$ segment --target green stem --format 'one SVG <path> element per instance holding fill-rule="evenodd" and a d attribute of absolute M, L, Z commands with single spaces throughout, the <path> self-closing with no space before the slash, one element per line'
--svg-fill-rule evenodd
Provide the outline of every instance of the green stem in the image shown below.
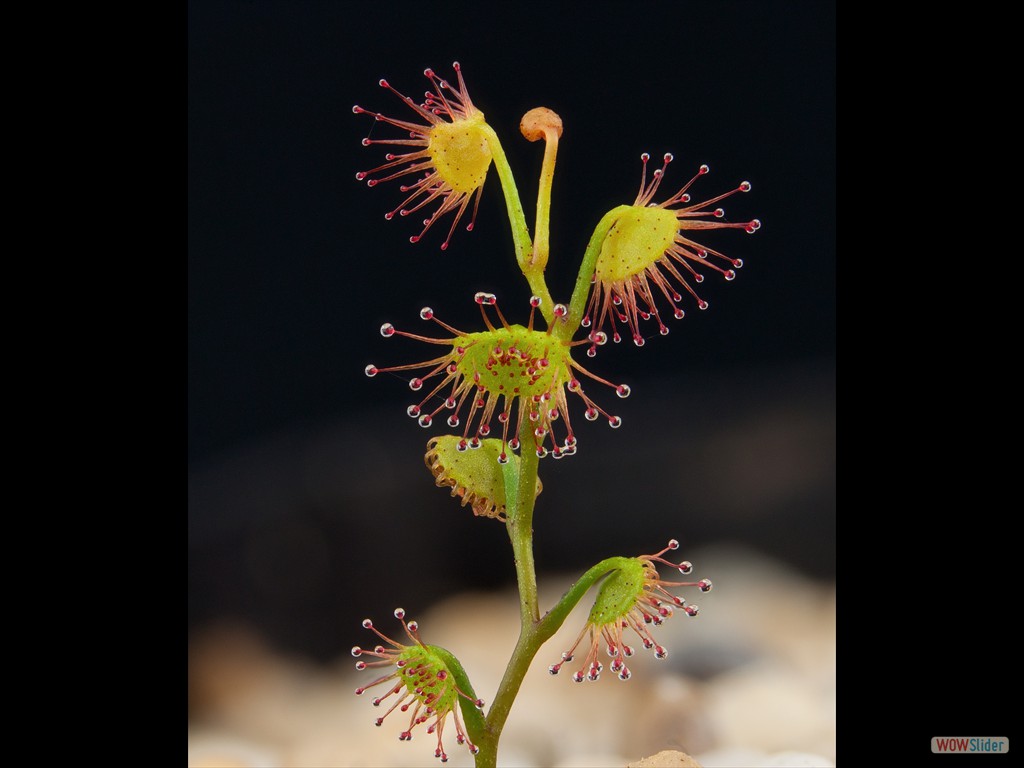
<path fill-rule="evenodd" d="M 441 658 L 452 673 L 458 688 L 470 698 L 459 696 L 459 702 L 470 741 L 474 743 L 485 734 L 485 722 L 482 712 L 475 706 L 475 702 L 478 698 L 466 673 L 457 658 L 444 648 L 437 646 L 429 646 Z"/>
<path fill-rule="evenodd" d="M 536 577 L 532 544 L 532 522 L 536 496 L 536 488 L 539 459 L 536 453 L 536 441 L 531 431 L 527 432 L 522 441 L 518 473 L 512 469 L 512 462 L 505 466 L 504 475 L 506 490 L 506 525 L 512 545 L 520 597 L 521 633 L 494 699 L 488 710 L 485 736 L 476 744 L 481 748 L 476 757 L 476 768 L 495 768 L 498 744 L 502 730 L 527 670 L 540 645 L 536 639 L 536 627 L 539 622 Z"/>
<path fill-rule="evenodd" d="M 532 521 L 536 495 L 538 460 L 534 437 L 530 433 L 522 445 L 519 473 L 507 465 L 505 470 L 507 527 L 513 547 L 520 594 L 521 632 L 495 697 L 489 708 L 483 733 L 474 742 L 480 749 L 475 762 L 476 768 L 496 768 L 498 745 L 503 728 L 526 673 L 540 648 L 560 627 L 582 596 L 602 577 L 619 567 L 626 558 L 617 557 L 609 558 L 592 567 L 566 592 L 553 609 L 540 619 L 538 610 L 536 578 L 532 544 Z"/>
<path fill-rule="evenodd" d="M 552 334 L 564 340 L 570 340 L 579 327 L 585 308 L 585 304 L 590 291 L 591 280 L 594 274 L 598 257 L 607 234 L 620 216 L 632 206 L 623 205 L 615 208 L 604 215 L 593 232 L 580 267 L 570 302 L 568 314 L 561 323 L 556 324 Z"/>
<path fill-rule="evenodd" d="M 536 495 L 536 488 L 539 465 L 535 440 L 531 433 L 521 448 L 518 474 L 509 468 L 513 466 L 513 462 L 506 463 L 504 471 L 506 489 L 512 488 L 516 490 L 512 495 L 506 490 L 506 509 L 507 529 L 512 545 L 520 596 L 521 623 L 524 627 L 539 620 L 536 577 L 532 544 L 532 524 Z"/>
<path fill-rule="evenodd" d="M 550 213 L 551 193 L 557 154 L 559 136 L 557 131 L 552 129 L 544 131 L 545 149 L 539 183 L 537 201 L 537 212 L 533 253 L 530 260 L 529 269 L 543 274 L 549 257 L 550 243 L 549 239 L 550 225 Z"/>
<path fill-rule="evenodd" d="M 600 562 L 589 569 L 572 585 L 553 608 L 547 612 L 537 626 L 537 633 L 542 642 L 546 642 L 561 626 L 569 614 L 586 592 L 599 580 L 611 572 L 623 567 L 632 558 L 620 557 L 611 557 Z"/>
<path fill-rule="evenodd" d="M 493 161 L 502 187 L 512 233 L 517 262 L 528 282 L 533 293 L 542 299 L 541 311 L 549 325 L 553 322 L 553 303 L 543 275 L 543 270 L 531 270 L 530 263 L 533 253 L 533 246 L 526 223 L 524 211 L 512 171 L 497 135 L 489 125 L 484 124 L 483 130 L 491 150 Z"/>

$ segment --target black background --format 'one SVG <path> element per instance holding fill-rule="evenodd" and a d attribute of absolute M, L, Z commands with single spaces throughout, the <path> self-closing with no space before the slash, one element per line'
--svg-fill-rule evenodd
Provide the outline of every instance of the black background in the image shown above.
<path fill-rule="evenodd" d="M 626 423 L 618 432 L 583 424 L 579 456 L 541 469 L 546 485 L 537 512 L 537 553 L 540 570 L 578 571 L 606 555 L 650 551 L 671 535 L 689 544 L 735 540 L 782 558 L 812 576 L 835 577 L 836 147 L 836 7 L 828 2 L 644 2 L 573 5 L 474 3 L 213 2 L 188 3 L 188 614 L 190 631 L 224 616 L 248 620 L 282 649 L 329 661 L 353 644 L 362 615 L 385 615 L 397 603 L 415 611 L 456 590 L 508 587 L 514 577 L 502 526 L 473 518 L 431 484 L 419 463 L 426 436 L 402 412 L 411 399 L 400 380 L 362 376 L 366 362 L 388 365 L 421 359 L 422 348 L 378 336 L 382 321 L 418 331 L 420 306 L 469 331 L 477 321 L 470 298 L 476 290 L 494 291 L 515 323 L 529 293 L 515 269 L 497 179 L 490 175 L 475 232 L 457 232 L 451 250 L 439 252 L 440 231 L 411 246 L 412 221 L 383 221 L 400 196 L 392 184 L 370 190 L 352 177 L 380 162 L 381 151 L 360 147 L 373 122 L 350 112 L 354 104 L 402 117 L 402 104 L 375 84 L 382 76 L 413 97 L 425 89 L 424 67 L 449 75 L 451 60 L 461 61 L 474 99 L 503 139 L 530 221 L 541 149 L 517 136 L 519 116 L 539 104 L 560 112 L 565 124 L 554 188 L 550 286 L 557 297 L 568 293 L 581 252 L 600 214 L 636 194 L 640 152 L 674 152 L 668 188 L 706 161 L 713 169 L 700 188 L 711 195 L 748 178 L 754 190 L 726 206 L 738 220 L 756 216 L 765 224 L 755 236 L 721 232 L 712 244 L 747 264 L 734 284 L 704 283 L 711 311 L 689 315 L 643 349 L 605 348 L 593 368 L 631 384 L 634 396 L 617 406 Z M 939 505 L 922 501 L 918 467 L 902 492 L 879 485 L 921 439 L 898 411 L 909 388 L 896 382 L 897 411 L 868 421 L 867 437 L 853 447 L 850 577 L 843 630 L 844 687 L 867 692 L 849 708 L 844 755 L 884 733 L 888 752 L 922 760 L 934 735 L 1008 735 L 1009 710 L 1000 701 L 1008 636 L 998 578 L 977 579 L 997 562 L 973 536 L 946 538 L 932 523 Z M 851 74 L 867 86 L 850 105 L 855 163 L 869 170 L 849 195 L 858 206 L 881 190 L 879 158 L 895 163 L 876 89 L 884 80 L 907 84 L 875 54 L 905 49 L 915 34 L 883 41 L 860 33 L 882 23 L 872 14 L 851 27 Z M 850 219 L 851 252 L 858 260 L 859 312 L 885 320 L 894 300 L 879 289 L 880 258 L 871 209 Z M 791 443 L 805 460 L 796 494 L 774 503 L 732 503 L 721 489 L 770 487 L 771 458 Z M 887 377 L 871 351 L 858 366 L 853 403 L 860 407 L 862 384 L 888 396 Z M 914 83 L 963 59 L 953 47 L 913 58 Z M 749 447 L 748 459 L 718 446 L 723 433 Z M 874 468 L 879 438 L 893 451 L 891 465 Z M 995 506 L 971 493 L 957 514 Z M 943 456 L 946 444 L 932 420 L 926 430 Z M 888 524 L 895 515 L 927 524 L 908 528 Z M 864 133 L 882 141 L 859 154 Z"/>
<path fill-rule="evenodd" d="M 431 483 L 421 462 L 426 433 L 403 414 L 412 394 L 396 377 L 365 378 L 365 364 L 392 365 L 424 359 L 434 350 L 378 335 L 381 322 L 423 332 L 417 311 L 426 304 L 454 326 L 474 331 L 480 323 L 473 292 L 494 291 L 511 323 L 525 320 L 529 290 L 516 269 L 497 174 L 490 174 L 474 232 L 459 231 L 443 253 L 444 223 L 414 246 L 415 222 L 382 218 L 402 197 L 394 182 L 369 189 L 353 175 L 378 165 L 386 148 L 360 146 L 362 137 L 386 133 L 352 104 L 401 118 L 413 117 L 377 80 L 417 98 L 428 87 L 424 67 L 450 77 L 452 60 L 461 62 L 472 98 L 503 140 L 531 226 L 542 147 L 521 139 L 518 118 L 531 107 L 548 106 L 565 121 L 553 191 L 549 284 L 555 297 L 567 299 L 589 234 L 605 210 L 632 201 L 640 181 L 640 153 L 675 154 L 663 192 L 675 191 L 704 162 L 713 170 L 694 191 L 711 197 L 749 179 L 754 189 L 725 203 L 730 219 L 763 221 L 759 233 L 712 232 L 706 243 L 746 262 L 733 284 L 709 279 L 700 290 L 712 307 L 672 323 L 669 337 L 603 349 L 591 368 L 633 388 L 631 399 L 591 392 L 625 420 L 618 432 L 579 419 L 580 452 L 574 459 L 541 466 L 546 486 L 536 513 L 538 569 L 576 572 L 609 555 L 656 551 L 673 535 L 688 545 L 733 540 L 783 558 L 812 577 L 835 577 L 836 143 L 836 11 L 832 2 L 657 2 L 569 4 L 265 2 L 189 2 L 188 21 L 188 355 L 189 627 L 232 616 L 252 623 L 283 649 L 328 660 L 350 648 L 363 615 L 386 615 L 399 603 L 415 611 L 457 590 L 509 587 L 515 578 L 504 530 L 495 522 L 475 519 Z M 779 455 L 796 457 L 784 465 L 788 492 L 768 499 L 764 491 L 784 482 L 772 461 Z"/>

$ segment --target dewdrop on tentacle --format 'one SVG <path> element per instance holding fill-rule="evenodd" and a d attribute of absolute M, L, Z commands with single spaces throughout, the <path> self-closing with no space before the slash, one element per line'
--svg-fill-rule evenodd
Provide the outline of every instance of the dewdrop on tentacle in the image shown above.
<path fill-rule="evenodd" d="M 454 447 L 459 451 L 478 449 L 487 437 L 501 438 L 496 460 L 506 462 L 510 451 L 518 450 L 528 430 L 533 433 L 538 455 L 559 458 L 576 453 L 577 440 L 571 424 L 567 392 L 577 395 L 584 403 L 586 420 L 604 418 L 613 429 L 621 425 L 621 418 L 608 413 L 585 394 L 578 374 L 613 389 L 620 398 L 631 394 L 628 385 L 616 385 L 586 370 L 572 358 L 572 347 L 590 343 L 586 340 L 574 342 L 564 341 L 547 331 L 534 330 L 534 319 L 541 300 L 533 297 L 527 326 L 508 324 L 493 294 L 480 292 L 475 297 L 487 330 L 467 334 L 442 322 L 430 307 L 421 310 L 421 319 L 438 324 L 451 335 L 439 339 L 397 330 L 388 322 L 380 330 L 384 337 L 400 336 L 449 348 L 443 355 L 423 362 L 385 368 L 369 365 L 364 370 L 369 377 L 381 372 L 428 371 L 407 381 L 411 390 L 428 392 L 420 402 L 409 406 L 406 412 L 425 428 L 442 418 L 450 428 L 464 428 Z M 552 308 L 556 318 L 568 314 L 564 304 Z M 493 325 L 487 308 L 497 315 L 499 326 Z"/>
<path fill-rule="evenodd" d="M 459 63 L 453 64 L 458 80 L 457 89 L 428 69 L 423 74 L 430 80 L 433 92 L 428 92 L 423 103 L 419 104 L 395 90 L 386 80 L 380 80 L 380 85 L 396 94 L 418 116 L 420 123 L 387 117 L 357 105 L 352 110 L 357 114 L 369 114 L 379 121 L 407 131 L 408 138 L 363 139 L 363 145 L 388 144 L 406 147 L 410 150 L 400 154 L 388 153 L 384 165 L 355 174 L 358 180 L 366 180 L 369 186 L 407 176 L 420 177 L 400 187 L 401 192 L 410 193 L 399 206 L 384 216 L 390 221 L 396 214 L 405 217 L 432 205 L 437 206 L 423 222 L 423 230 L 409 239 L 415 244 L 444 215 L 454 212 L 454 219 L 441 249 L 447 249 L 455 229 L 472 201 L 473 210 L 467 230 L 473 229 L 487 172 L 492 162 L 492 153 L 488 139 L 488 129 L 483 113 L 474 106 L 468 94 Z"/>
<path fill-rule="evenodd" d="M 614 223 L 606 236 L 596 263 L 592 292 L 582 324 L 584 328 L 594 326 L 600 336 L 607 322 L 613 342 L 620 342 L 619 325 L 624 325 L 636 345 L 643 346 L 644 339 L 639 326 L 640 321 L 654 318 L 662 335 L 669 331 L 658 309 L 658 302 L 666 302 L 674 318 L 681 319 L 686 312 L 679 306 L 683 299 L 682 290 L 690 295 L 700 310 L 710 306 L 692 287 L 705 281 L 701 270 L 716 272 L 726 281 L 732 281 L 743 262 L 695 242 L 688 234 L 695 230 L 740 229 L 752 234 L 761 227 L 759 219 L 736 223 L 724 222 L 725 212 L 717 203 L 739 192 L 748 192 L 752 186 L 746 180 L 730 191 L 699 203 L 691 203 L 690 188 L 697 179 L 709 172 L 708 165 L 702 165 L 695 176 L 673 195 L 660 203 L 651 202 L 673 157 L 666 153 L 662 168 L 654 171 L 649 184 L 647 180 L 648 154 L 644 153 L 641 186 L 634 203 Z M 603 341 L 595 341 L 588 353 L 592 355 Z"/>
<path fill-rule="evenodd" d="M 355 690 L 356 695 L 361 695 L 370 688 L 387 683 L 390 687 L 384 694 L 372 700 L 373 706 L 379 707 L 392 697 L 396 697 L 388 710 L 374 721 L 377 726 L 382 726 L 386 718 L 397 709 L 401 713 L 411 712 L 408 727 L 399 733 L 399 740 L 410 741 L 417 726 L 427 724 L 426 733 L 437 736 L 435 756 L 443 762 L 448 760 L 443 743 L 443 733 L 449 713 L 454 720 L 457 744 L 467 744 L 470 752 L 475 755 L 479 750 L 471 741 L 460 720 L 460 697 L 471 702 L 480 710 L 485 703 L 459 688 L 441 650 L 433 646 L 423 644 L 419 636 L 416 621 L 405 622 L 405 611 L 399 607 L 394 614 L 402 623 L 412 645 L 403 645 L 382 634 L 369 618 L 363 621 L 362 626 L 372 631 L 390 647 L 378 644 L 372 650 L 354 646 L 351 652 L 356 659 L 365 656 L 377 657 L 378 661 L 357 661 L 354 667 L 361 671 L 371 668 L 394 668 L 391 672 Z"/>
<path fill-rule="evenodd" d="M 678 608 L 690 616 L 697 616 L 698 607 L 671 593 L 669 587 L 696 587 L 706 593 L 713 588 L 708 578 L 695 582 L 679 582 L 662 579 L 657 572 L 657 563 L 686 574 L 693 569 L 689 562 L 673 563 L 661 557 L 667 552 L 679 548 L 679 543 L 674 539 L 659 553 L 632 558 L 621 558 L 621 564 L 607 576 L 601 585 L 587 621 L 572 647 L 562 655 L 561 660 L 549 667 L 549 672 L 556 676 L 564 664 L 573 661 L 577 649 L 589 632 L 589 645 L 581 665 L 571 678 L 576 682 L 597 681 L 604 668 L 598 657 L 602 641 L 610 661 L 609 669 L 621 680 L 628 680 L 632 674 L 624 660 L 634 655 L 635 649 L 625 641 L 623 629 L 632 629 L 646 649 L 653 650 L 655 657 L 661 660 L 667 656 L 667 650 L 656 642 L 649 627 L 661 625 Z"/>

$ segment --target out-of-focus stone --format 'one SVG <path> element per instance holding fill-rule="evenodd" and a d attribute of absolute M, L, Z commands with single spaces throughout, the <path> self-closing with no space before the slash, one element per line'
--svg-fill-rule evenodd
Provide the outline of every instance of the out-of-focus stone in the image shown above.
<path fill-rule="evenodd" d="M 769 752 L 791 750 L 797 745 L 816 751 L 834 751 L 835 735 L 835 701 L 831 692 L 822 690 L 784 663 L 774 659 L 766 659 L 761 662 L 741 668 L 720 676 L 708 687 L 706 699 L 708 709 L 719 744 L 744 746 Z"/>
<path fill-rule="evenodd" d="M 187 764 L 188 768 L 273 768 L 283 763 L 281 755 L 273 750 L 247 740 L 221 736 L 200 732 L 189 733 L 189 742 Z"/>
<path fill-rule="evenodd" d="M 834 762 L 820 755 L 800 752 L 781 752 L 767 757 L 763 764 L 764 768 L 834 768 Z"/>
<path fill-rule="evenodd" d="M 673 750 L 664 750 L 654 755 L 647 757 L 635 762 L 628 763 L 627 768 L 701 768 L 700 764 L 692 757 L 686 753 Z"/>
<path fill-rule="evenodd" d="M 835 768 L 835 763 L 821 755 L 791 751 L 768 754 L 762 751 L 735 747 L 725 747 L 702 753 L 699 758 L 704 768 Z"/>

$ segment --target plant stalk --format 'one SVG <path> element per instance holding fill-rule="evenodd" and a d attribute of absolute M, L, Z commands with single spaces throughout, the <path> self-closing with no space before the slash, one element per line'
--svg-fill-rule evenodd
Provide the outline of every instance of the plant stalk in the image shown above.
<path fill-rule="evenodd" d="M 540 648 L 560 627 L 580 599 L 599 579 L 619 567 L 626 558 L 617 557 L 609 558 L 592 567 L 566 592 L 553 609 L 541 619 L 538 608 L 536 576 L 534 562 L 532 521 L 536 495 L 537 470 L 539 465 L 535 439 L 531 433 L 522 445 L 519 475 L 507 464 L 505 471 L 507 528 L 513 547 L 520 598 L 521 628 L 520 635 L 495 697 L 488 710 L 483 732 L 475 743 L 480 749 L 475 761 L 476 768 L 496 768 L 498 745 L 503 728 L 526 673 Z"/>
<path fill-rule="evenodd" d="M 601 251 L 602 246 L 609 231 L 621 215 L 632 206 L 622 205 L 615 208 L 604 215 L 593 232 L 580 267 L 570 302 L 568 314 L 561 323 L 557 323 L 552 331 L 554 335 L 564 340 L 570 340 L 578 328 L 582 319 L 587 298 L 590 292 L 591 281 L 596 269 L 596 263 Z"/>
<path fill-rule="evenodd" d="M 491 151 L 494 164 L 501 184 L 511 228 L 517 262 L 528 282 L 533 293 L 542 299 L 540 309 L 549 325 L 553 322 L 553 302 L 543 275 L 543 270 L 532 269 L 530 264 L 533 254 L 533 246 L 527 226 L 524 211 L 512 171 L 497 135 L 489 125 L 484 124 L 483 129 Z"/>

